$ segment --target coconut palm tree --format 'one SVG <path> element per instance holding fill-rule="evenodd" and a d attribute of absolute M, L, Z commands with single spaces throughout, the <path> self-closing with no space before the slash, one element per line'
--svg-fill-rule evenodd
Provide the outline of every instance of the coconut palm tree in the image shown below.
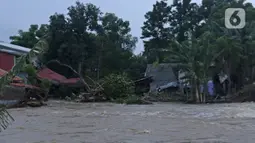
<path fill-rule="evenodd" d="M 0 132 L 5 129 L 6 129 L 9 124 L 13 121 L 15 120 L 12 118 L 12 117 L 4 107 L 0 107 Z"/>

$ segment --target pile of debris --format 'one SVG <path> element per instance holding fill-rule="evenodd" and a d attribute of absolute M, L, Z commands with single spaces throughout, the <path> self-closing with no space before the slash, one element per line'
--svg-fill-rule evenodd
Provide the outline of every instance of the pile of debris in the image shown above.
<path fill-rule="evenodd" d="M 75 97 L 77 102 L 95 102 L 106 101 L 106 98 L 102 95 L 103 88 L 99 85 L 95 88 L 87 84 L 83 78 L 73 69 L 70 66 L 62 64 L 57 61 L 51 61 L 43 67 L 39 69 L 37 73 L 35 78 L 39 81 L 46 80 L 51 83 L 51 87 L 64 87 L 64 89 L 74 89 L 80 91 L 78 96 Z M 26 84 L 26 79 L 15 76 L 12 81 L 10 85 L 6 86 L 3 90 L 2 95 L 0 98 L 0 104 L 5 105 L 8 107 L 22 107 L 26 106 L 35 107 L 39 107 L 47 104 L 43 103 L 48 99 L 51 90 L 46 90 L 38 85 L 32 85 Z M 0 69 L 0 77 L 6 74 L 7 72 Z M 91 80 L 96 86 L 96 83 L 91 79 Z M 74 94 L 71 91 L 70 95 Z M 55 88 L 53 88 L 53 90 L 58 90 Z"/>
<path fill-rule="evenodd" d="M 0 98 L 0 104 L 9 107 L 14 107 L 19 106 L 17 107 L 23 106 L 30 105 L 30 100 L 31 102 L 32 98 L 36 98 L 38 99 L 37 106 L 41 106 L 44 105 L 40 102 L 42 99 L 38 98 L 42 96 L 45 97 L 44 91 L 40 88 L 36 86 L 25 84 L 23 79 L 17 76 L 15 76 L 9 85 L 4 87 L 2 90 Z M 7 71 L 0 69 L 0 77 L 1 77 L 8 73 Z M 31 94 L 31 93 L 37 93 L 32 95 Z"/>
<path fill-rule="evenodd" d="M 102 87 L 87 76 L 86 79 L 91 81 L 92 85 L 89 85 L 85 80 L 78 72 L 68 65 L 64 64 L 61 63 L 55 60 L 52 60 L 46 64 L 47 68 L 46 68 L 39 73 L 38 72 L 38 77 L 50 80 L 55 87 L 56 88 L 64 87 L 65 89 L 69 89 L 79 91 L 78 95 L 76 94 L 74 95 L 75 99 L 72 100 L 74 100 L 78 102 L 97 102 L 106 101 L 106 100 L 102 93 L 103 89 Z M 71 95 L 70 96 L 64 98 L 71 98 L 71 96 L 75 94 L 72 92 L 67 94 Z M 67 100 L 71 100 L 72 99 L 67 99 Z M 51 93 L 54 94 L 56 93 Z"/>

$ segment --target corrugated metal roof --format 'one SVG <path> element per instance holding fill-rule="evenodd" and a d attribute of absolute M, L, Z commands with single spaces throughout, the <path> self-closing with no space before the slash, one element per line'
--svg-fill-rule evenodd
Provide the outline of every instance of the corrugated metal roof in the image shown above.
<path fill-rule="evenodd" d="M 24 47 L 8 43 L 2 42 L 0 42 L 0 51 L 16 55 L 20 55 L 29 53 L 31 49 Z"/>
<path fill-rule="evenodd" d="M 0 49 L 1 52 L 8 53 L 14 55 L 22 55 L 27 53 L 25 53 L 19 52 L 11 50 L 4 49 Z"/>
<path fill-rule="evenodd" d="M 179 85 L 179 83 L 177 82 L 170 82 L 168 83 L 157 88 L 157 89 L 159 92 L 163 90 L 168 89 L 170 87 L 178 87 Z"/>
<path fill-rule="evenodd" d="M 21 52 L 28 53 L 31 49 L 24 47 L 12 44 L 3 42 L 0 42 L 0 46 L 7 48 L 5 49 L 13 50 Z"/>

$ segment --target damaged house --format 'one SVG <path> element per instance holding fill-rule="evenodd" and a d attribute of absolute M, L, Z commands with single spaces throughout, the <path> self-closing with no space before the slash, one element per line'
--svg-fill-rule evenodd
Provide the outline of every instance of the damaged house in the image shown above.
<path fill-rule="evenodd" d="M 16 63 L 16 59 L 21 56 L 30 52 L 31 49 L 20 46 L 15 45 L 3 42 L 0 42 L 0 77 L 1 77 L 8 73 L 8 71 L 10 71 Z M 24 100 L 25 98 L 25 89 L 38 89 L 38 87 L 30 85 L 25 84 L 24 82 L 24 78 L 21 78 L 22 73 L 18 73 L 13 79 L 10 85 L 6 86 L 3 90 L 0 104 L 12 104 L 16 103 L 21 100 Z M 31 62 L 35 62 L 37 60 L 35 59 Z"/>
<path fill-rule="evenodd" d="M 51 89 L 50 87 L 49 95 L 53 97 L 63 97 L 72 95 L 72 93 L 77 93 L 81 91 L 85 91 L 87 87 L 86 86 L 84 83 L 82 78 L 80 78 L 79 74 L 78 74 L 70 67 L 66 65 L 59 63 L 61 62 L 55 61 L 53 60 L 48 63 L 42 68 L 41 68 L 37 74 L 37 77 L 40 79 L 45 79 L 49 80 L 52 84 Z"/>
<path fill-rule="evenodd" d="M 11 84 L 7 86 L 3 89 L 3 94 L 0 99 L 0 104 L 8 104 L 8 105 L 16 103 L 17 104 L 18 102 L 27 100 L 30 96 L 30 92 L 31 94 L 32 92 L 33 96 L 41 95 L 38 97 L 46 97 L 48 96 L 48 92 L 44 92 L 43 88 L 41 89 L 39 85 L 29 85 L 27 81 L 28 75 L 27 73 L 18 73 L 13 79 Z M 43 80 L 41 79 L 46 79 L 55 85 L 62 85 L 68 87 L 76 88 L 80 88 L 84 87 L 84 85 L 79 76 L 71 72 L 67 73 L 65 74 L 67 75 L 62 75 L 61 71 L 71 71 L 73 70 L 68 70 L 68 68 L 61 68 L 59 67 L 64 67 L 59 63 L 53 62 L 46 65 L 45 64 L 42 68 L 38 69 L 37 73 L 36 78 L 39 83 Z M 0 42 L 0 77 L 6 74 L 12 69 L 16 62 L 16 59 L 21 56 L 29 53 L 31 49 L 11 44 L 2 42 Z M 31 60 L 34 66 L 37 66 L 38 64 L 37 58 Z"/>
<path fill-rule="evenodd" d="M 10 71 L 15 64 L 16 62 L 16 60 L 19 56 L 29 53 L 31 49 L 20 46 L 15 45 L 3 42 L 0 42 L 0 69 L 7 71 Z M 35 63 L 36 61 L 36 59 L 35 59 L 31 62 Z"/>
<path fill-rule="evenodd" d="M 150 84 L 150 88 L 149 92 L 160 92 L 167 89 L 168 90 L 174 90 L 174 91 L 178 89 L 178 80 L 173 68 L 171 64 L 169 63 L 161 63 L 163 64 L 158 64 L 156 65 L 152 64 L 148 64 L 147 67 L 145 74 L 145 77 L 151 77 L 152 79 L 152 80 Z"/>

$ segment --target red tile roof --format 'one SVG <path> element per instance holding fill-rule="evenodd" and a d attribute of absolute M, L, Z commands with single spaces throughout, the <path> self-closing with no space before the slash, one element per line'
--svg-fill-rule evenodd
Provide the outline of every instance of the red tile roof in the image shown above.
<path fill-rule="evenodd" d="M 32 88 L 41 89 L 39 87 L 35 86 L 22 83 L 11 83 L 10 85 L 16 86 L 19 87 L 25 87 Z"/>
<path fill-rule="evenodd" d="M 0 77 L 1 77 L 8 73 L 8 72 L 2 69 L 0 69 Z M 17 76 L 15 76 L 13 80 L 16 81 L 22 81 L 22 79 Z"/>
<path fill-rule="evenodd" d="M 41 70 L 37 73 L 37 76 L 40 78 L 51 80 L 53 80 L 59 82 L 66 79 L 65 77 L 47 68 L 45 68 Z"/>
<path fill-rule="evenodd" d="M 80 78 L 70 78 L 68 79 L 62 80 L 61 83 L 66 84 L 74 84 L 78 82 L 79 80 L 80 82 Z"/>
<path fill-rule="evenodd" d="M 64 76 L 57 73 L 53 71 L 48 68 L 43 68 L 45 69 L 40 70 L 37 75 L 39 78 L 46 79 L 54 81 L 57 81 L 58 83 L 67 84 L 75 84 L 81 79 L 79 78 L 70 78 L 68 79 Z"/>
<path fill-rule="evenodd" d="M 23 87 L 34 88 L 38 89 L 40 88 L 32 85 L 28 85 L 23 83 L 10 83 L 10 85 L 14 86 Z M 1 77 L 8 73 L 8 72 L 2 69 L 0 69 L 0 77 Z M 18 76 L 15 76 L 13 80 L 16 81 L 23 81 L 21 77 L 20 79 Z"/>
<path fill-rule="evenodd" d="M 52 80 L 62 84 L 75 84 L 80 81 L 80 78 L 70 78 L 68 79 L 62 75 L 59 74 L 53 71 L 48 68 L 43 68 L 45 69 L 40 70 L 37 74 L 38 77 L 44 79 Z M 38 88 L 38 87 L 30 85 L 29 85 L 22 83 L 11 83 L 11 85 L 21 87 L 27 87 L 34 88 Z M 6 74 L 7 72 L 7 71 L 0 69 L 0 77 Z M 15 76 L 13 80 L 16 81 L 22 81 L 22 79 L 16 76 Z"/>

